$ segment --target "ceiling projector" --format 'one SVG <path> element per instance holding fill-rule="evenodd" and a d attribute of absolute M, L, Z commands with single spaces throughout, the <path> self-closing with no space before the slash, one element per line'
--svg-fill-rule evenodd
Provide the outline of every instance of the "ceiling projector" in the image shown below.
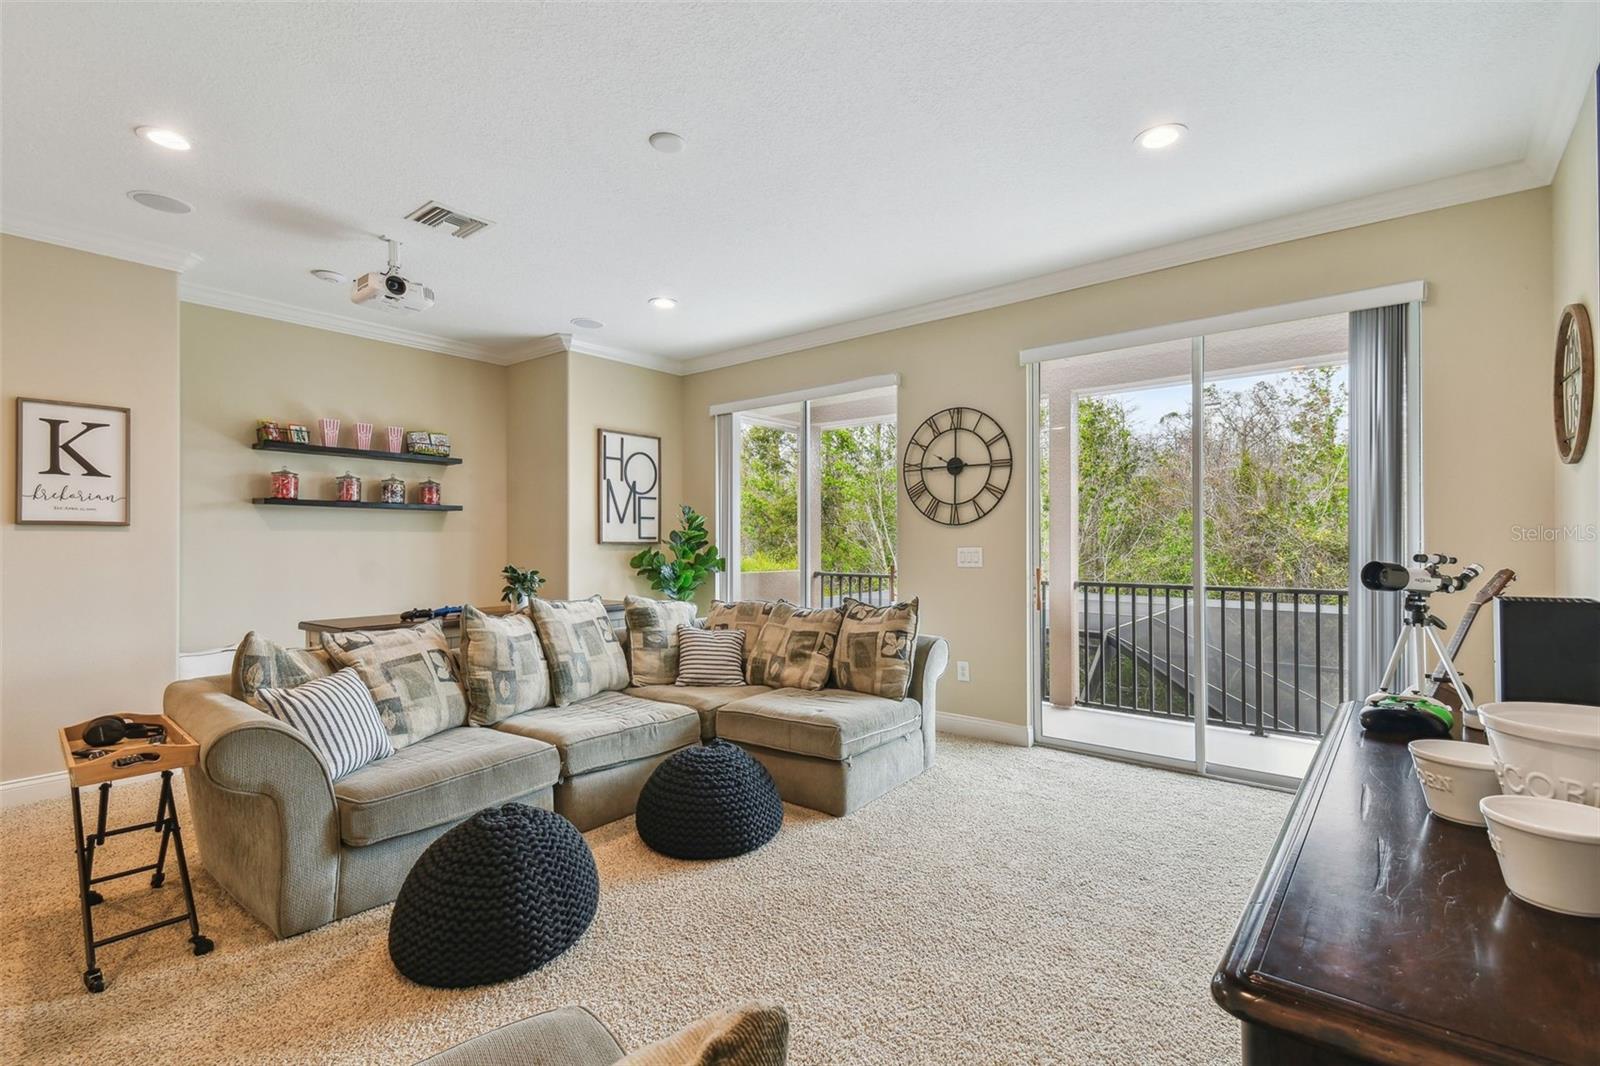
<path fill-rule="evenodd" d="M 352 282 L 351 301 L 357 304 L 371 303 L 384 309 L 418 312 L 433 307 L 434 294 L 431 288 L 403 276 L 400 271 L 397 241 L 384 237 L 389 249 L 387 269 L 382 272 L 370 272 L 359 276 Z"/>

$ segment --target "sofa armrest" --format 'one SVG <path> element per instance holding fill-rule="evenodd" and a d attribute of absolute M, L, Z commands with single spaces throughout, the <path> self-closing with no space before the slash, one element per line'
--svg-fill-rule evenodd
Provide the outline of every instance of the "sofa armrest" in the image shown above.
<path fill-rule="evenodd" d="M 199 766 L 184 775 L 204 867 L 237 901 L 281 938 L 333 921 L 340 863 L 337 809 L 327 766 L 299 732 L 231 696 L 227 677 L 176 682 L 165 689 L 164 711 L 200 744 Z"/>
<path fill-rule="evenodd" d="M 922 709 L 922 727 L 926 767 L 930 767 L 934 764 L 936 745 L 936 701 L 938 681 L 947 668 L 949 656 L 948 642 L 943 638 L 931 635 L 919 635 L 915 647 L 911 682 L 908 693 L 909 697 L 918 700 Z"/>

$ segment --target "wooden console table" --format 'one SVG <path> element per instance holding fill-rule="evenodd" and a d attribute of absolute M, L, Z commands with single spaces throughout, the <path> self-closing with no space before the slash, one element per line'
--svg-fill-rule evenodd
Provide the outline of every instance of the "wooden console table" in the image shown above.
<path fill-rule="evenodd" d="M 1211 986 L 1216 1001 L 1242 1021 L 1244 1064 L 1453 1063 L 1600 1063 L 1600 921 L 1564 916 L 1526 905 L 1507 892 L 1484 830 L 1430 817 L 1404 743 L 1364 735 L 1351 703 L 1342 707 L 1310 769 Z"/>
<path fill-rule="evenodd" d="M 403 628 L 422 624 L 426 620 L 405 621 L 397 614 L 361 616 L 300 621 L 297 628 L 305 633 L 306 646 L 314 648 L 321 647 L 321 634 L 364 630 L 387 630 Z M 455 613 L 442 619 L 446 637 L 453 644 L 459 641 L 460 615 Z M 613 625 L 619 627 L 623 624 L 623 600 L 603 600 Z M 479 608 L 489 615 L 509 614 L 510 609 L 505 603 Z"/>

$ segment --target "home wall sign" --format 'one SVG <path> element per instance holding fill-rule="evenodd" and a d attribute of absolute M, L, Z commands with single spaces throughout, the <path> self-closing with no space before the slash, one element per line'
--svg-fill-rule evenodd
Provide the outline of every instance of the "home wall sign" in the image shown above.
<path fill-rule="evenodd" d="M 130 521 L 130 416 L 128 408 L 18 397 L 17 402 L 16 481 L 17 491 L 15 521 L 19 524 L 99 525 L 126 526 Z"/>
<path fill-rule="evenodd" d="M 655 543 L 660 541 L 661 478 L 659 437 L 620 431 L 601 429 L 598 434 L 598 539 L 600 543 Z"/>

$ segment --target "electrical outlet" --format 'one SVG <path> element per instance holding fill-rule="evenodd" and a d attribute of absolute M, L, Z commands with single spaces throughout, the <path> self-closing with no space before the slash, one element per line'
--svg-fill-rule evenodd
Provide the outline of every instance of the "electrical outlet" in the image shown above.
<path fill-rule="evenodd" d="M 968 661 L 961 660 L 956 663 L 957 669 L 957 680 L 960 682 L 970 682 L 970 669 Z"/>
<path fill-rule="evenodd" d="M 956 564 L 958 568 L 981 568 L 983 564 L 983 547 L 957 547 Z"/>

